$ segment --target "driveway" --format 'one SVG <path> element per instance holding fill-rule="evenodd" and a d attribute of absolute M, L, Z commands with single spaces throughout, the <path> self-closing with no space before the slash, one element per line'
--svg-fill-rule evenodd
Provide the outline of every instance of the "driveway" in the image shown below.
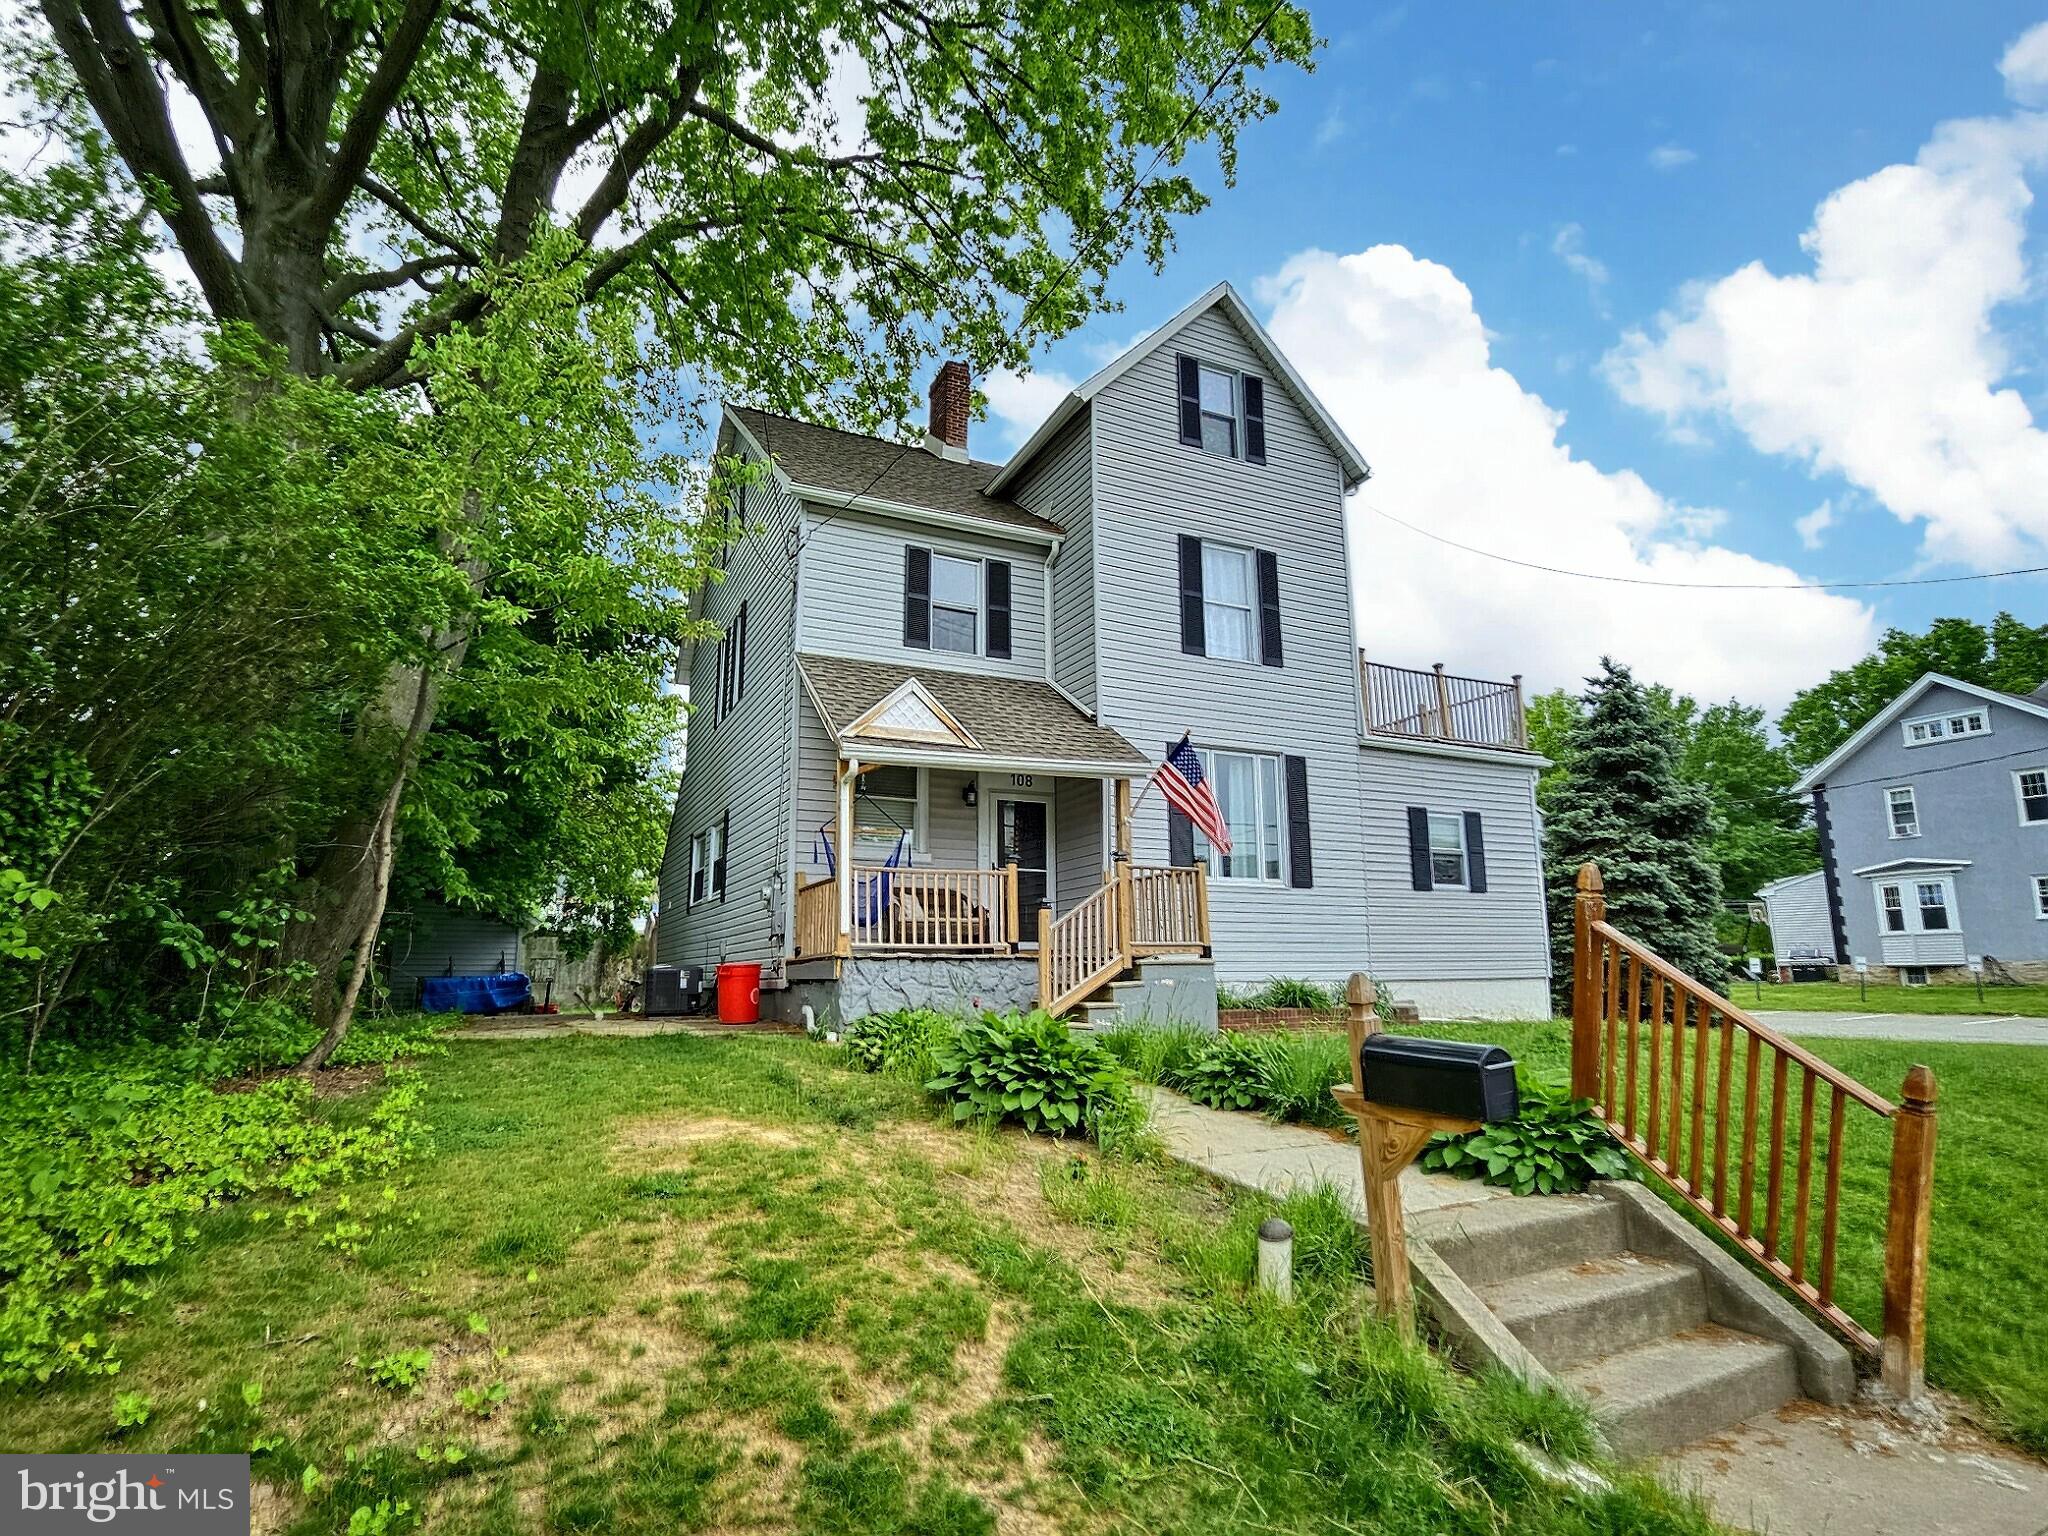
<path fill-rule="evenodd" d="M 1875 1013 L 1763 1011 L 1754 1015 L 1773 1029 L 1793 1036 L 1875 1039 L 1896 1041 L 1977 1044 L 1997 1043 L 2048 1046 L 2048 1019 L 1995 1014 L 1942 1016 Z"/>

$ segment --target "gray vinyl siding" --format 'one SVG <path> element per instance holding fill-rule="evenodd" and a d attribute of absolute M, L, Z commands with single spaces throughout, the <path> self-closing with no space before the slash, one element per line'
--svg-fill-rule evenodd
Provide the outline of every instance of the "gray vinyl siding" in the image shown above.
<path fill-rule="evenodd" d="M 2022 769 L 2048 769 L 2048 722 L 2029 712 L 1938 685 L 1834 769 L 1825 785 L 1849 955 L 1886 965 L 1873 880 L 1851 871 L 1908 857 L 1968 863 L 1946 876 L 1954 883 L 1955 908 L 1951 915 L 1962 941 L 1948 950 L 1995 957 L 2004 962 L 2048 960 L 2048 922 L 2034 916 L 2032 878 L 2048 873 L 2048 824 L 2021 824 L 2014 777 Z M 1904 742 L 1903 721 L 1960 709 L 1987 709 L 1990 733 L 1908 747 Z M 1913 786 L 1920 830 L 1918 837 L 1891 838 L 1885 791 L 1904 784 Z M 1911 874 L 1899 874 L 1906 896 L 1913 899 Z"/>
<path fill-rule="evenodd" d="M 799 874 L 815 880 L 831 873 L 824 846 L 831 839 L 837 813 L 834 777 L 837 765 L 836 750 L 809 698 L 799 686 L 798 721 L 797 814 L 795 832 L 795 866 Z"/>
<path fill-rule="evenodd" d="M 397 1006 L 411 1006 L 417 997 L 417 981 L 428 976 L 493 974 L 522 968 L 521 931 L 515 926 L 489 915 L 452 908 L 436 901 L 422 901 L 413 912 L 390 914 L 383 929 L 387 981 Z"/>
<path fill-rule="evenodd" d="M 1197 745 L 1302 756 L 1307 760 L 1314 878 L 1312 890 L 1222 879 L 1211 880 L 1212 934 L 1219 977 L 1240 982 L 1283 973 L 1334 979 L 1366 963 L 1365 895 L 1359 834 L 1355 658 L 1340 470 L 1335 455 L 1286 386 L 1221 310 L 1211 309 L 1101 392 L 1092 403 L 1096 543 L 1098 704 L 1103 720 L 1154 756 L 1191 727 Z M 1187 656 L 1181 651 L 1176 536 L 1181 533 L 1275 552 L 1279 566 L 1284 667 Z M 1267 464 L 1255 465 L 1206 453 L 1178 441 L 1175 357 L 1178 351 L 1259 375 L 1265 380 Z M 1164 864 L 1169 858 L 1166 806 L 1155 794 L 1138 811 L 1135 830 L 1137 861 Z"/>
<path fill-rule="evenodd" d="M 1045 677 L 1044 551 L 1029 545 L 830 508 L 811 508 L 804 560 L 804 650 L 967 672 L 1038 678 Z M 1009 659 L 986 657 L 986 596 L 978 635 L 982 654 L 970 656 L 903 645 L 905 549 L 913 544 L 938 553 L 976 560 L 1001 559 L 1012 564 L 1012 645 Z"/>
<path fill-rule="evenodd" d="M 1774 955 L 1782 962 L 1795 949 L 1818 952 L 1824 956 L 1833 957 L 1834 945 L 1828 911 L 1823 871 L 1817 871 L 1775 882 L 1759 894 L 1765 905 Z"/>
<path fill-rule="evenodd" d="M 1101 887 L 1105 865 L 1103 791 L 1101 780 L 1064 778 L 1054 781 L 1053 833 L 1055 886 L 1053 902 L 1056 913 L 1063 913 Z"/>
<path fill-rule="evenodd" d="M 749 612 L 745 696 L 723 722 L 715 723 L 719 642 L 715 636 L 699 641 L 692 649 L 683 775 L 661 871 L 657 961 L 694 965 L 764 960 L 785 952 L 792 773 L 791 710 L 795 685 L 790 535 L 798 525 L 802 507 L 770 478 L 749 491 L 748 512 L 754 530 L 728 550 L 724 579 L 708 585 L 703 614 L 723 632 L 745 601 Z M 689 905 L 691 838 L 730 814 L 725 895 Z"/>
<path fill-rule="evenodd" d="M 1368 746 L 1359 750 L 1359 793 L 1373 974 L 1384 981 L 1521 979 L 1546 977 L 1549 964 L 1539 830 L 1533 799 L 1534 768 Z M 1413 889 L 1407 811 L 1413 805 L 1440 812 L 1476 812 L 1481 816 L 1487 890 L 1477 893 L 1462 889 Z"/>
<path fill-rule="evenodd" d="M 1095 554 L 1090 416 L 1084 408 L 1010 491 L 1015 502 L 1062 527 L 1068 534 L 1052 564 L 1051 679 L 1090 710 L 1096 705 Z"/>

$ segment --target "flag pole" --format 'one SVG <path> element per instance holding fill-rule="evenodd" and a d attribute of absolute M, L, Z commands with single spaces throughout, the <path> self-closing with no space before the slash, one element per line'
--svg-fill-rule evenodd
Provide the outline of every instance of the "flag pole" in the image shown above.
<path fill-rule="evenodd" d="M 1151 791 L 1156 782 L 1157 766 L 1148 776 L 1143 787 L 1133 800 L 1131 808 L 1133 813 Z M 1181 739 L 1168 750 L 1169 759 L 1174 751 L 1191 740 L 1191 728 L 1186 728 Z"/>

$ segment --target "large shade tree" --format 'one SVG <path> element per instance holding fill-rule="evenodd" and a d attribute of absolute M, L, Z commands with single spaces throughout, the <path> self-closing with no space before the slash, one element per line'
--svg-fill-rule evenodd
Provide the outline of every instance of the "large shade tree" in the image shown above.
<path fill-rule="evenodd" d="M 1306 14 L 1281 0 L 985 0 L 714 0 L 533 3 L 529 0 L 40 0 L 49 31 L 16 50 L 62 132 L 104 133 L 164 224 L 214 322 L 250 328 L 296 374 L 362 393 L 439 385 L 434 410 L 467 379 L 502 398 L 501 434 L 548 431 L 520 397 L 561 355 L 501 322 L 511 293 L 570 294 L 596 325 L 644 339 L 647 366 L 682 387 L 672 410 L 687 421 L 716 393 L 872 425 L 905 419 L 916 380 L 938 353 L 1008 367 L 1105 304 L 1105 274 L 1133 252 L 1160 264 L 1178 219 L 1204 206 L 1186 155 L 1207 141 L 1229 179 L 1241 126 L 1273 109 L 1258 72 L 1275 63 L 1308 64 L 1315 46 Z M 498 510 L 481 482 L 468 488 L 432 546 L 474 598 L 436 613 L 353 733 L 373 771 L 323 853 L 303 859 L 315 1009 L 338 1040 L 381 913 L 409 771 L 431 748 L 446 686 L 469 652 L 477 613 L 510 600 L 484 546 Z"/>

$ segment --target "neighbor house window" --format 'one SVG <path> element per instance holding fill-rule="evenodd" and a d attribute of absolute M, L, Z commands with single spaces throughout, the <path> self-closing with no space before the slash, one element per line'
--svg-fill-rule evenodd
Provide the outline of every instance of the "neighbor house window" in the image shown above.
<path fill-rule="evenodd" d="M 1205 749 L 1201 754 L 1204 770 L 1218 800 L 1233 846 L 1226 857 L 1196 831 L 1195 856 L 1206 861 L 1212 877 L 1277 882 L 1282 879 L 1282 800 L 1280 759 L 1272 756 Z"/>
<path fill-rule="evenodd" d="M 1917 883 L 1917 894 L 1921 929 L 1926 932 L 1947 931 L 1951 925 L 1945 885 L 1941 881 Z"/>
<path fill-rule="evenodd" d="M 1201 547 L 1203 617 L 1207 656 L 1248 661 L 1254 659 L 1255 615 L 1254 611 L 1255 581 L 1252 550 L 1204 541 Z"/>
<path fill-rule="evenodd" d="M 971 655 L 979 652 L 979 616 L 981 601 L 981 562 L 933 553 L 931 564 L 931 647 L 935 650 Z"/>
<path fill-rule="evenodd" d="M 2048 823 L 2048 769 L 2021 770 L 2015 776 L 2021 822 L 2025 824 Z"/>
<path fill-rule="evenodd" d="M 1921 717 L 1903 722 L 1906 745 L 1920 745 L 1947 739 L 1989 733 L 1988 716 L 1982 708 L 1957 711 L 1943 715 Z"/>
<path fill-rule="evenodd" d="M 1876 887 L 1882 930 L 1889 934 L 1926 933 L 1947 933 L 1959 929 L 1953 884 L 1945 877 L 1918 881 L 1885 883 Z"/>
<path fill-rule="evenodd" d="M 1431 812 L 1428 819 L 1430 864 L 1432 881 L 1435 887 L 1464 887 L 1467 883 L 1467 859 L 1464 838 L 1464 818 L 1461 814 Z"/>
<path fill-rule="evenodd" d="M 2037 919 L 2048 920 L 2048 875 L 2035 876 L 2033 882 L 2033 893 Z"/>
<path fill-rule="evenodd" d="M 1911 786 L 1902 786 L 1889 789 L 1886 794 L 1891 838 L 1917 837 L 1920 833 L 1915 793 Z"/>
<path fill-rule="evenodd" d="M 1884 929 L 1891 933 L 1902 933 L 1906 931 L 1906 918 L 1901 887 L 1888 883 L 1880 888 L 1880 898 Z"/>
<path fill-rule="evenodd" d="M 868 770 L 858 778 L 853 798 L 854 834 L 861 856 L 885 856 L 896 849 L 908 832 L 912 847 L 922 847 L 922 787 L 919 769 L 913 766 L 887 765 Z"/>

